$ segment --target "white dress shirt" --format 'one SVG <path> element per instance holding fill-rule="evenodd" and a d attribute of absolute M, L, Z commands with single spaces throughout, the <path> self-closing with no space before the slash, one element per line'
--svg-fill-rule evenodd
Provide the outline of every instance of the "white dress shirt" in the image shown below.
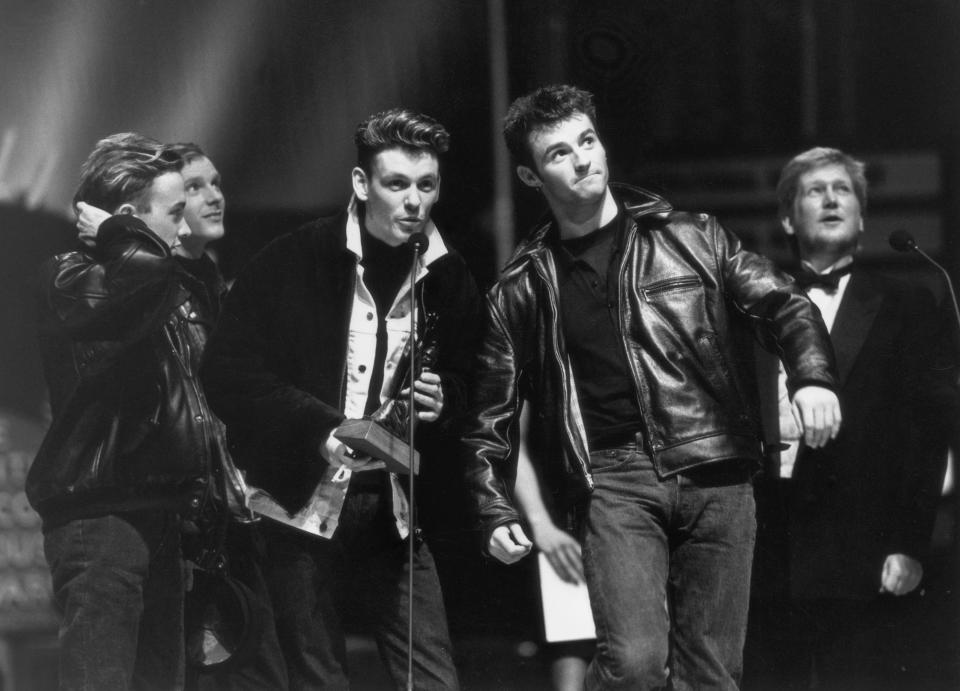
<path fill-rule="evenodd" d="M 791 478 L 802 435 L 802 430 L 795 416 L 792 404 L 787 391 L 785 370 L 782 361 L 779 365 L 778 390 L 780 442 L 790 446 L 780 452 L 780 478 Z M 807 293 L 811 300 L 818 308 L 828 331 L 832 332 L 838 309 L 850 279 L 849 273 L 840 278 L 837 289 L 833 290 L 820 286 L 809 286 Z M 846 256 L 819 273 L 826 274 L 845 267 L 854 261 L 852 256 Z M 817 273 L 809 263 L 803 262 L 804 269 Z"/>

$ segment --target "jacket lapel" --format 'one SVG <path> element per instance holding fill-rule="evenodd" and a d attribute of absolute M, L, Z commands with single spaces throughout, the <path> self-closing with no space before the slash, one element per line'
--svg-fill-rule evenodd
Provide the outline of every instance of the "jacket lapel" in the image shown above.
<path fill-rule="evenodd" d="M 840 384 L 844 385 L 862 347 L 883 299 L 882 294 L 873 287 L 873 282 L 868 274 L 856 268 L 852 274 L 840 304 L 831 334 L 837 361 Z"/>

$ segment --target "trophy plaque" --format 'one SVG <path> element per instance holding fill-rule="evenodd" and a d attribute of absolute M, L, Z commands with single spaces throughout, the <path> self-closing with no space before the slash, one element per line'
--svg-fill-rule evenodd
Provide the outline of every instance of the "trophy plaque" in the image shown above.
<path fill-rule="evenodd" d="M 410 420 L 409 400 L 405 397 L 399 398 L 399 392 L 411 385 L 424 369 L 432 369 L 437 359 L 437 314 L 427 312 L 422 337 L 417 339 L 417 372 L 412 376 L 410 364 L 410 341 L 405 347 L 399 361 L 389 397 L 382 406 L 367 418 L 345 420 L 334 432 L 334 436 L 356 452 L 367 455 L 383 463 L 374 462 L 359 470 L 383 468 L 398 474 L 407 474 L 411 473 L 410 464 L 409 430 Z M 419 452 L 413 450 L 413 475 L 419 474 Z"/>

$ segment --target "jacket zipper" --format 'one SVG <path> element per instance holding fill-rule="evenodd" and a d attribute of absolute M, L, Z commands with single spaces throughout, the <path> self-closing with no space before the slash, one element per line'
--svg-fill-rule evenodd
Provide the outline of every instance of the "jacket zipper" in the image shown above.
<path fill-rule="evenodd" d="M 190 387 L 196 406 L 190 413 L 193 417 L 195 422 L 200 422 L 200 431 L 204 449 L 209 449 L 207 424 L 209 424 L 209 408 L 206 404 L 205 398 L 189 365 L 189 352 L 185 358 L 177 348 L 169 331 L 165 327 L 164 331 L 168 344 L 190 383 Z M 182 314 L 178 308 L 176 322 L 170 326 L 179 330 L 183 328 L 181 320 Z M 206 454 L 203 458 L 203 470 L 206 472 L 210 470 Z M 185 349 L 190 349 L 189 339 L 180 337 Z M 196 420 L 199 415 L 200 420 Z"/>
<path fill-rule="evenodd" d="M 624 305 L 629 303 L 630 296 L 626 288 L 626 272 L 631 250 L 634 245 L 634 239 L 637 233 L 637 226 L 634 221 L 623 245 L 625 249 L 618 273 L 618 288 L 620 299 L 620 308 L 618 312 L 618 319 L 620 330 L 620 338 L 633 379 L 638 407 L 640 411 L 645 438 L 650 447 L 651 452 L 655 452 L 657 444 L 650 434 L 650 427 L 644 402 L 641 378 L 634 358 L 632 357 L 626 335 L 627 331 L 627 326 L 625 318 Z"/>
<path fill-rule="evenodd" d="M 553 331 L 553 351 L 560 370 L 564 394 L 563 411 L 564 428 L 571 442 L 575 437 L 571 429 L 569 417 L 570 399 L 568 392 L 571 384 L 567 376 L 567 371 L 558 346 L 559 338 L 558 315 L 559 311 L 556 293 L 556 282 L 548 275 L 547 268 L 537 256 L 536 265 L 541 276 L 547 286 L 549 302 L 553 311 L 552 327 Z M 594 481 L 587 462 L 581 455 L 572 442 L 572 444 L 583 475 L 591 492 L 594 488 Z"/>
<path fill-rule="evenodd" d="M 649 300 L 650 296 L 663 292 L 668 289 L 699 285 L 701 282 L 699 278 L 695 276 L 688 276 L 672 279 L 668 279 L 651 284 L 641 289 L 645 299 Z"/>

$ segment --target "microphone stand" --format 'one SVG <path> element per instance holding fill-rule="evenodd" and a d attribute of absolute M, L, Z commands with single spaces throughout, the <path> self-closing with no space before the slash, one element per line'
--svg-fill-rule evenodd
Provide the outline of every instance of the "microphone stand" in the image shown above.
<path fill-rule="evenodd" d="M 421 246 L 414 242 L 410 278 L 409 307 L 410 313 L 409 354 L 410 385 L 409 390 L 408 437 L 409 452 L 408 495 L 409 506 L 408 517 L 408 628 L 407 655 L 407 691 L 413 691 L 413 630 L 414 608 L 414 580 L 415 532 L 414 443 L 416 413 L 415 408 L 415 383 L 417 372 L 416 303 L 415 290 L 416 277 Z"/>
<path fill-rule="evenodd" d="M 960 329 L 960 309 L 955 293 L 953 284 L 950 275 L 944 267 L 934 260 L 926 253 L 911 239 L 909 248 L 923 256 L 928 262 L 939 270 L 943 275 L 947 282 L 948 292 L 951 299 L 956 319 L 956 324 Z"/>
<path fill-rule="evenodd" d="M 899 251 L 905 251 L 912 250 L 918 253 L 941 272 L 946 280 L 948 290 L 952 303 L 956 320 L 955 324 L 960 330 L 960 311 L 951 278 L 946 269 L 921 249 L 909 233 L 901 231 L 898 237 L 891 236 L 890 244 Z M 960 514 L 960 493 L 954 484 L 954 493 L 953 509 L 955 520 Z M 955 452 L 960 448 L 956 433 L 948 442 Z M 956 479 L 956 454 L 955 457 L 954 474 Z M 955 554 L 960 543 L 954 545 Z"/>

